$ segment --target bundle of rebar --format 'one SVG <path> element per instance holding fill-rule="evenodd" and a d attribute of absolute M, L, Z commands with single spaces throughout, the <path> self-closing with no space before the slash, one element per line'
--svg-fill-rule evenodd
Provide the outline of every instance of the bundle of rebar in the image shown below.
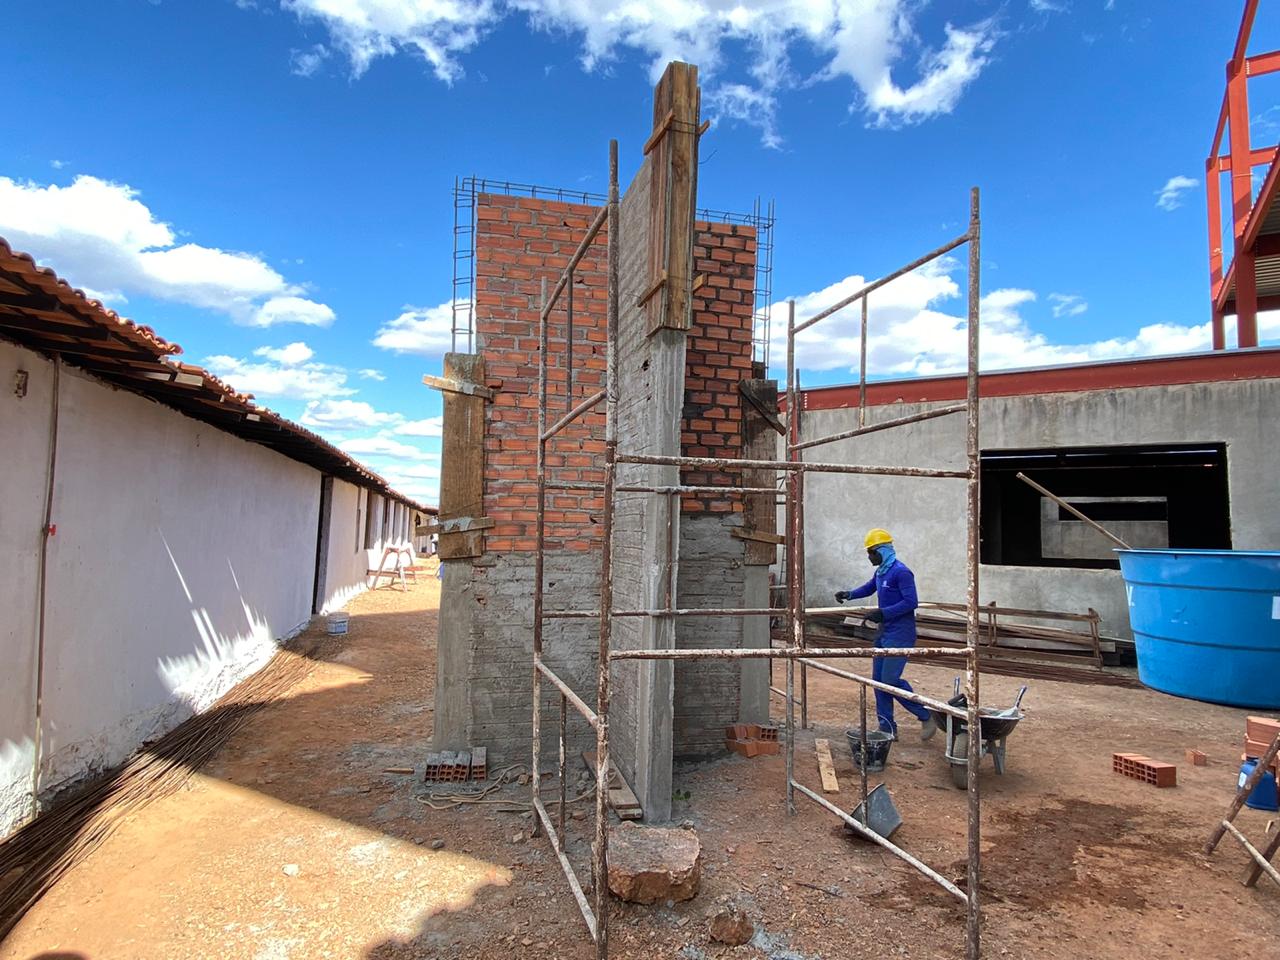
<path fill-rule="evenodd" d="M 195 771 L 211 759 L 256 712 L 281 697 L 310 672 L 314 650 L 281 650 L 260 670 L 231 689 L 203 713 L 196 715 L 144 748 L 122 766 L 81 787 L 74 795 L 60 802 L 0 844 L 0 941 L 8 935 L 25 914 L 62 876 L 101 846 L 131 813 L 180 789 Z"/>

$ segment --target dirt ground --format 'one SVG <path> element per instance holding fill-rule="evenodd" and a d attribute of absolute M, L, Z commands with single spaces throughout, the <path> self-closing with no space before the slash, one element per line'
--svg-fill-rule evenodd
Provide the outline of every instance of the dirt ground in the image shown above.
<path fill-rule="evenodd" d="M 324 643 L 307 679 L 288 696 L 264 710 L 184 790 L 137 813 L 94 855 L 63 878 L 0 947 L 0 960 L 214 958 L 225 960 L 594 957 L 581 918 L 545 839 L 528 840 L 527 820 L 491 805 L 439 811 L 422 804 L 423 784 L 383 769 L 422 764 L 431 736 L 438 585 L 428 577 L 405 593 L 383 588 L 353 601 L 350 635 Z M 1036 681 L 1023 704 L 1028 716 L 1009 742 L 1009 771 L 1001 778 L 983 764 L 984 956 L 1020 958 L 1274 958 L 1280 955 L 1280 891 L 1266 879 L 1253 891 L 1240 885 L 1247 858 L 1230 838 L 1207 860 L 1197 850 L 1232 795 L 1246 713 L 1147 692 Z M 795 817 L 785 815 L 781 756 L 747 760 L 739 757 L 678 769 L 676 819 L 692 821 L 705 848 L 701 894 L 688 903 L 650 908 L 616 905 L 611 955 L 621 958 L 950 958 L 963 956 L 963 912 L 949 896 L 884 851 L 844 837 L 834 817 L 800 796 Z M 940 740 L 921 744 L 906 724 L 883 776 L 905 821 L 895 840 L 954 880 L 964 874 L 965 795 L 952 787 Z M 843 731 L 856 709 L 856 688 L 838 679 L 814 674 L 809 681 L 816 729 L 800 735 L 795 768 L 801 781 L 820 791 L 813 736 L 830 737 L 843 790 L 833 801 L 851 808 L 857 788 Z M 1162 791 L 1110 773 L 1112 751 L 1138 752 L 1178 764 L 1179 786 Z M 758 926 L 754 941 L 736 949 L 710 943 L 706 921 L 729 899 L 746 909 Z M 925 693 L 947 695 L 952 672 L 913 664 L 906 674 Z M 572 820 L 571 850 L 583 876 L 588 876 L 590 820 Z M 1018 680 L 984 678 L 984 702 L 1012 702 Z M 1237 822 L 1260 838 L 1267 816 L 1247 809 Z M 1191 767 L 1182 756 L 1192 746 L 1209 754 L 1209 766 Z M 527 791 L 513 784 L 503 795 L 518 802 Z"/>

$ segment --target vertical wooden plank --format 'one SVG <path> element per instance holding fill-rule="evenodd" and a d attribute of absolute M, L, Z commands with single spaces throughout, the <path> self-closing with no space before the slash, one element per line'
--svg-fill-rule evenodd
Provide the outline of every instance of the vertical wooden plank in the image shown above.
<path fill-rule="evenodd" d="M 691 326 L 694 220 L 696 205 L 696 182 L 700 104 L 697 67 L 687 63 L 671 62 L 654 90 L 654 134 L 657 138 L 646 160 L 651 166 L 649 275 L 651 288 L 661 282 L 661 287 L 645 304 L 648 333 L 661 328 L 688 330 Z"/>
<path fill-rule="evenodd" d="M 743 458 L 772 460 L 777 459 L 778 433 L 776 429 L 778 405 L 777 381 L 755 379 L 742 381 L 739 388 L 742 395 Z M 743 525 L 745 530 L 772 535 L 777 534 L 777 515 L 776 498 L 768 494 L 745 495 Z M 744 562 L 748 565 L 771 565 L 776 561 L 777 546 L 772 543 L 748 540 Z M 775 470 L 753 468 L 742 471 L 742 485 L 752 487 L 775 486 L 777 478 Z M 774 415 L 772 423 L 762 410 Z"/>
<path fill-rule="evenodd" d="M 483 513 L 485 402 L 484 398 L 445 391 L 443 395 L 442 451 L 439 519 L 469 518 L 480 519 Z M 439 554 L 442 561 L 479 556 L 483 553 L 483 530 L 440 534 Z M 446 353 L 444 359 L 444 378 L 484 385 L 484 361 L 481 355 Z"/>

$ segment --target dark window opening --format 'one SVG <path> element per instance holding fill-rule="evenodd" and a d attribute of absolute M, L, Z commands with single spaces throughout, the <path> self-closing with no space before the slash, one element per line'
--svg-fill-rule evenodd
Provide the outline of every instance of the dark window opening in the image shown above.
<path fill-rule="evenodd" d="M 1112 543 L 1083 521 L 1017 478 L 1021 471 L 1136 548 L 1230 549 L 1231 545 L 1227 460 L 1225 444 L 1197 444 L 986 451 L 981 454 L 981 559 L 984 564 L 1118 569 Z"/>

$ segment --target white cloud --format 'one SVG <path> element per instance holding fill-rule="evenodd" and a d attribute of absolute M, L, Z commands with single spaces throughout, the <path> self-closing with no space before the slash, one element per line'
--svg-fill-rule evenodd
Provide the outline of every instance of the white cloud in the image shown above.
<path fill-rule="evenodd" d="M 261 356 L 280 364 L 289 365 L 294 365 L 306 362 L 314 356 L 314 351 L 303 342 L 299 341 L 288 344 L 281 348 L 274 348 L 267 346 L 261 347 L 254 350 L 254 355 Z"/>
<path fill-rule="evenodd" d="M 430 357 L 437 357 L 452 349 L 453 300 L 431 307 L 418 307 L 406 306 L 399 316 L 380 327 L 372 341 L 373 345 L 400 353 L 408 353 Z"/>
<path fill-rule="evenodd" d="M 443 417 L 431 417 L 426 419 L 404 422 L 395 428 L 395 433 L 409 436 L 432 437 L 438 437 L 442 436 Z"/>
<path fill-rule="evenodd" d="M 949 301 L 959 308 L 962 290 L 950 275 L 960 264 L 945 259 L 907 275 L 872 294 L 869 303 L 868 372 L 872 377 L 936 375 L 964 370 L 967 352 L 967 324 L 961 308 L 953 314 L 944 309 Z M 981 368 L 989 370 L 1095 361 L 1118 358 L 1196 352 L 1210 347 L 1210 324 L 1187 325 L 1154 322 L 1129 335 L 1082 343 L 1055 343 L 1032 327 L 1022 314 L 1038 298 L 1032 290 L 1005 288 L 988 292 L 981 300 Z M 797 335 L 797 366 L 809 371 L 842 370 L 857 374 L 861 311 L 857 303 Z M 867 280 L 853 275 L 820 291 L 796 298 L 798 322 L 863 287 Z M 1260 315 L 1260 334 L 1265 340 L 1280 336 L 1280 314 Z M 771 357 L 785 358 L 785 328 L 775 323 Z M 774 304 L 775 316 L 785 316 L 786 303 Z"/>
<path fill-rule="evenodd" d="M 225 380 L 239 391 L 251 393 L 260 398 L 269 397 L 310 401 L 351 395 L 356 391 L 345 386 L 347 375 L 342 368 L 321 363 L 287 361 L 283 362 L 259 362 L 223 355 L 215 355 L 204 359 L 205 366 L 212 372 Z M 282 354 L 300 345 L 311 352 L 302 344 L 295 344 L 278 351 Z M 263 352 L 272 348 L 259 348 L 254 354 L 266 356 Z"/>
<path fill-rule="evenodd" d="M 332 324 L 335 318 L 334 311 L 326 305 L 296 296 L 277 296 L 269 299 L 259 307 L 246 322 L 250 325 L 264 327 L 272 326 L 283 323 L 296 323 L 315 326 L 326 327 Z"/>
<path fill-rule="evenodd" d="M 1052 314 L 1056 318 L 1080 316 L 1088 310 L 1088 303 L 1079 295 L 1070 294 L 1050 293 L 1047 298 L 1051 305 Z"/>
<path fill-rule="evenodd" d="M 15 248 L 25 250 L 56 269 L 74 283 L 115 301 L 138 294 L 223 312 L 239 323 L 262 326 L 288 322 L 327 325 L 334 320 L 331 308 L 302 297 L 303 288 L 288 281 L 258 255 L 178 242 L 174 227 L 157 219 L 132 187 L 81 174 L 66 188 L 0 177 L 0 232 Z"/>
<path fill-rule="evenodd" d="M 412 461 L 435 460 L 439 458 L 439 454 L 427 451 L 419 447 L 379 435 L 378 436 L 358 438 L 343 441 L 338 445 L 345 451 L 358 455 L 384 457 L 396 460 L 408 460 Z"/>
<path fill-rule="evenodd" d="M 1177 175 L 1170 178 L 1163 187 L 1155 192 L 1157 196 L 1156 206 L 1165 211 L 1173 211 L 1182 205 L 1182 195 L 1188 190 L 1198 187 L 1201 183 L 1198 179 Z"/>
<path fill-rule="evenodd" d="M 1032 11 L 1046 13 L 1053 13 L 1064 12 L 1070 8 L 1064 0 L 1029 0 L 1029 6 Z"/>
<path fill-rule="evenodd" d="M 403 418 L 398 414 L 378 411 L 368 402 L 342 399 L 319 399 L 308 402 L 299 422 L 308 427 L 338 431 L 358 430 L 398 423 Z"/>
<path fill-rule="evenodd" d="M 68 166 L 68 161 L 57 159 L 50 160 L 50 165 L 55 169 L 61 170 Z"/>
<path fill-rule="evenodd" d="M 408 50 L 421 56 L 440 80 L 451 84 L 463 76 L 462 56 L 480 44 L 486 33 L 511 16 L 523 15 L 533 29 L 571 34 L 580 40 L 583 69 L 596 70 L 613 58 L 619 48 L 637 51 L 648 59 L 654 80 L 668 61 L 681 58 L 700 65 L 711 110 L 760 126 L 766 143 L 778 142 L 774 121 L 778 93 L 808 81 L 791 70 L 789 54 L 793 50 L 808 58 L 816 52 L 822 62 L 818 78 L 853 81 L 857 106 L 879 124 L 910 123 L 950 112 L 989 61 L 998 32 L 990 19 L 960 27 L 945 23 L 939 43 L 925 40 L 918 29 L 923 4 L 911 0 L 689 0 L 639 4 L 633 0 L 476 0 L 470 4 L 429 0 L 279 0 L 301 19 L 320 21 L 328 31 L 333 46 L 346 54 L 357 77 L 377 58 Z"/>
<path fill-rule="evenodd" d="M 379 370 L 370 368 L 364 368 L 357 371 L 361 378 L 380 382 L 386 380 L 386 376 Z"/>
<path fill-rule="evenodd" d="M 294 50 L 291 54 L 291 70 L 296 76 L 309 77 L 316 73 L 330 55 L 329 49 L 324 44 L 316 44 L 306 50 Z"/>

